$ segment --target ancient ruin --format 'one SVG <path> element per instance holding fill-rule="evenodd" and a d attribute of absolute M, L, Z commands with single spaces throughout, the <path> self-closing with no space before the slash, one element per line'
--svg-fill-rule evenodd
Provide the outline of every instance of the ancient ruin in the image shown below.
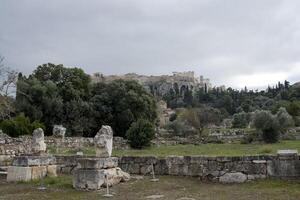
<path fill-rule="evenodd" d="M 96 135 L 94 139 L 95 146 L 96 150 L 96 157 L 110 157 L 112 153 L 113 141 L 113 132 L 110 126 L 102 126 L 98 133 Z"/>
<path fill-rule="evenodd" d="M 73 175 L 73 188 L 81 190 L 83 189 L 88 190 L 98 190 L 102 187 L 115 185 L 121 182 L 127 181 L 130 179 L 130 175 L 127 173 L 122 171 L 118 166 L 118 157 L 111 157 L 112 150 L 113 132 L 110 126 L 102 126 L 98 133 L 96 135 L 94 139 L 95 146 L 96 150 L 96 157 L 85 157 L 76 159 L 77 163 L 77 167 Z"/>
<path fill-rule="evenodd" d="M 65 138 L 66 128 L 61 125 L 54 125 L 53 130 L 53 136 L 57 138 L 61 138 L 63 139 Z"/>
<path fill-rule="evenodd" d="M 110 75 L 106 76 L 100 73 L 96 73 L 91 76 L 91 78 L 94 83 L 101 82 L 110 82 L 117 79 L 130 80 L 134 80 L 140 83 L 144 88 L 155 96 L 162 96 L 167 93 L 171 90 L 178 91 L 179 94 L 182 95 L 187 91 L 195 91 L 201 88 L 207 91 L 212 89 L 212 85 L 209 79 L 202 76 L 197 77 L 194 71 L 188 71 L 186 72 L 175 72 L 171 75 L 151 76 L 141 75 L 133 73 L 129 73 L 124 75 Z M 221 90 L 225 90 L 225 86 L 220 86 L 219 89 Z"/>
<path fill-rule="evenodd" d="M 31 150 L 32 150 L 31 154 L 24 154 L 19 156 L 15 156 L 12 161 L 12 166 L 9 166 L 7 170 L 7 182 L 24 181 L 28 181 L 33 180 L 40 179 L 46 176 L 57 176 L 56 172 L 57 170 L 56 165 L 56 161 L 55 157 L 50 155 L 46 154 L 46 145 L 44 141 L 44 133 L 42 129 L 38 127 L 33 133 L 31 146 L 32 146 Z"/>
<path fill-rule="evenodd" d="M 41 154 L 46 152 L 46 145 L 44 141 L 44 133 L 42 129 L 41 128 L 37 128 L 39 129 L 34 130 L 32 138 L 32 152 L 35 154 Z"/>

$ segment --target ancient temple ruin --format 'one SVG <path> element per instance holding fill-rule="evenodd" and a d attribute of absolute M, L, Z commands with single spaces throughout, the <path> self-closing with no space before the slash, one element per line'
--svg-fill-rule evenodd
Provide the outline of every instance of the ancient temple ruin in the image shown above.
<path fill-rule="evenodd" d="M 96 73 L 90 76 L 94 83 L 101 82 L 110 82 L 114 80 L 120 79 L 127 80 L 134 80 L 141 84 L 146 90 L 152 94 L 157 97 L 161 97 L 167 93 L 171 90 L 178 93 L 178 95 L 184 95 L 185 92 L 190 91 L 194 92 L 198 89 L 202 89 L 207 91 L 212 89 L 212 85 L 210 79 L 206 78 L 202 75 L 198 77 L 196 76 L 194 71 L 189 71 L 185 72 L 175 72 L 171 75 L 151 76 L 141 75 L 133 73 L 129 73 L 124 75 L 110 75 L 106 76 L 100 73 Z M 225 86 L 220 86 L 219 89 L 221 90 L 225 90 Z"/>
<path fill-rule="evenodd" d="M 110 126 L 102 126 L 102 127 L 94 138 L 94 142 L 96 151 L 96 156 L 92 157 L 83 157 L 77 159 L 77 167 L 73 175 L 73 188 L 81 190 L 98 190 L 102 187 L 107 186 L 111 186 L 123 182 L 130 180 L 130 175 L 127 173 L 122 171 L 118 166 L 118 157 L 111 157 L 112 151 L 113 136 L 113 132 Z"/>

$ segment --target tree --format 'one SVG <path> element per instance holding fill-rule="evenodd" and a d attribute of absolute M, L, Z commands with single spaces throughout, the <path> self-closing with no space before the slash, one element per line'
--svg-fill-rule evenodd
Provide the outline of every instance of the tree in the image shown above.
<path fill-rule="evenodd" d="M 258 110 L 256 112 L 255 110 L 254 116 L 253 123 L 256 129 L 262 131 L 262 137 L 265 142 L 270 143 L 274 143 L 278 141 L 279 139 L 279 130 L 280 126 L 278 121 L 274 115 L 272 115 L 270 111 L 266 111 Z"/>
<path fill-rule="evenodd" d="M 53 125 L 58 124 L 63 124 L 67 129 L 67 134 L 80 135 L 90 134 L 93 120 L 90 116 L 91 112 L 91 106 L 87 100 L 89 97 L 89 91 L 90 79 L 88 75 L 84 73 L 82 69 L 76 68 L 67 68 L 62 65 L 56 65 L 49 63 L 37 67 L 33 74 L 27 77 L 20 75 L 17 83 L 16 102 L 17 109 L 19 112 L 23 112 L 33 120 L 38 120 L 46 124 L 46 134 L 51 134 L 52 132 Z"/>
<path fill-rule="evenodd" d="M 262 137 L 264 141 L 268 143 L 272 143 L 277 142 L 279 138 L 279 134 L 283 132 L 286 128 L 293 126 L 294 124 L 293 118 L 289 115 L 285 108 L 280 108 L 276 114 L 274 115 L 269 111 L 258 111 L 260 110 L 255 111 L 254 116 L 253 123 L 256 129 L 262 131 Z"/>
<path fill-rule="evenodd" d="M 93 86 L 91 90 L 91 93 L 93 97 L 92 100 L 94 103 L 94 108 L 96 119 L 96 121 L 104 121 L 108 124 L 112 126 L 116 135 L 124 137 L 131 124 L 138 119 L 142 118 L 154 123 L 156 119 L 157 115 L 156 110 L 156 103 L 154 97 L 150 94 L 139 84 L 135 81 L 116 80 L 109 83 L 98 83 Z M 103 116 L 102 113 L 106 113 L 107 117 Z M 95 104 L 95 101 L 99 103 Z"/>
<path fill-rule="evenodd" d="M 281 107 L 276 114 L 276 117 L 280 125 L 281 129 L 282 130 L 283 130 L 289 127 L 294 126 L 294 122 L 292 117 L 287 111 L 285 108 Z"/>
<path fill-rule="evenodd" d="M 10 119 L 15 113 L 14 99 L 13 99 L 12 95 L 14 92 L 16 84 L 17 78 L 17 72 L 4 65 L 4 59 L 5 58 L 0 55 L 0 120 Z"/>
<path fill-rule="evenodd" d="M 138 119 L 137 121 L 132 123 L 126 134 L 126 136 L 129 141 L 130 146 L 134 148 L 140 149 L 146 146 L 148 146 L 150 145 L 150 141 L 154 138 L 155 133 L 154 129 L 154 125 L 150 121 L 142 119 Z"/>
<path fill-rule="evenodd" d="M 14 90 L 16 85 L 18 74 L 16 71 L 9 68 L 4 65 L 4 57 L 0 55 L 0 94 L 3 96 L 9 96 L 14 93 Z"/>
<path fill-rule="evenodd" d="M 250 114 L 245 112 L 240 112 L 242 113 L 237 113 L 233 115 L 232 127 L 235 128 L 245 128 L 249 125 L 250 121 Z"/>
<path fill-rule="evenodd" d="M 215 125 L 220 123 L 222 119 L 222 117 L 221 113 L 218 109 L 207 106 L 199 108 L 197 108 L 185 109 L 179 116 L 179 120 L 186 123 L 187 125 L 191 126 L 197 130 L 198 130 L 199 133 L 202 133 L 203 129 L 209 125 Z"/>

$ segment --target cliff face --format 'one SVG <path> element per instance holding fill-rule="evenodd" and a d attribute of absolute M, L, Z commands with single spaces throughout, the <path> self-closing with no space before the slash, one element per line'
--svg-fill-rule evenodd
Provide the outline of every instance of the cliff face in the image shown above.
<path fill-rule="evenodd" d="M 193 71 L 188 72 L 173 72 L 173 75 L 150 76 L 140 75 L 133 73 L 122 75 L 115 75 L 105 76 L 99 73 L 93 74 L 91 77 L 93 82 L 109 82 L 117 79 L 130 80 L 135 80 L 145 87 L 146 91 L 147 90 L 155 96 L 161 97 L 167 93 L 172 89 L 180 95 L 184 95 L 185 92 L 189 91 L 193 91 L 198 88 L 204 88 L 209 91 L 212 87 L 209 79 L 203 78 L 203 76 L 197 77 Z"/>

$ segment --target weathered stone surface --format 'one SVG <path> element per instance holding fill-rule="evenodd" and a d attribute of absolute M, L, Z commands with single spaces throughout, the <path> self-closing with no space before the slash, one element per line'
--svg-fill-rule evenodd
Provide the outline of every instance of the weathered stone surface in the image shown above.
<path fill-rule="evenodd" d="M 77 161 L 78 165 L 77 166 L 78 168 L 95 169 L 102 169 L 113 168 L 118 166 L 118 158 L 116 157 L 110 157 L 106 158 L 78 158 Z"/>
<path fill-rule="evenodd" d="M 53 130 L 53 136 L 57 138 L 65 138 L 66 128 L 61 125 L 54 125 Z"/>
<path fill-rule="evenodd" d="M 296 155 L 298 154 L 298 150 L 278 150 L 277 153 L 279 156 L 289 156 L 297 154 Z"/>
<path fill-rule="evenodd" d="M 7 180 L 8 182 L 25 181 L 30 181 L 32 176 L 32 171 L 31 167 L 25 167 L 9 166 L 7 172 Z"/>
<path fill-rule="evenodd" d="M 147 196 L 144 198 L 149 199 L 160 199 L 166 197 L 163 195 L 149 195 L 151 196 Z"/>
<path fill-rule="evenodd" d="M 11 155 L 0 155 L 0 166 L 7 166 L 11 165 L 13 158 Z"/>
<path fill-rule="evenodd" d="M 105 177 L 104 170 L 86 169 L 78 169 L 74 171 L 73 178 L 73 187 L 77 189 L 92 190 L 99 190 L 103 184 L 105 180 Z"/>
<path fill-rule="evenodd" d="M 238 172 L 234 173 L 227 173 L 219 178 L 219 181 L 222 183 L 242 183 L 246 181 L 247 180 L 247 176 L 245 174 Z"/>
<path fill-rule="evenodd" d="M 76 169 L 73 175 L 73 187 L 77 189 L 98 190 L 102 187 L 104 187 L 108 184 L 110 186 L 123 182 L 127 181 L 130 179 L 130 175 L 128 173 L 124 172 L 119 168 L 112 168 L 108 169 L 103 169 L 99 170 L 93 169 Z"/>
<path fill-rule="evenodd" d="M 47 177 L 57 177 L 57 165 L 48 165 L 47 168 Z"/>
<path fill-rule="evenodd" d="M 35 153 L 42 153 L 46 151 L 46 145 L 44 141 L 44 133 L 43 129 L 39 128 L 37 129 L 35 129 L 33 133 L 32 140 L 32 151 Z"/>
<path fill-rule="evenodd" d="M 288 177 L 299 178 L 300 176 L 300 160 L 274 160 L 268 162 L 268 176 L 275 177 L 290 178 Z"/>
<path fill-rule="evenodd" d="M 96 156 L 99 157 L 110 157 L 112 153 L 113 141 L 113 132 L 111 127 L 109 126 L 104 126 L 104 124 L 96 135 L 94 139 L 94 143 L 96 148 Z"/>
<path fill-rule="evenodd" d="M 278 159 L 281 160 L 291 160 L 298 159 L 299 155 L 298 157 L 298 150 L 279 150 L 277 151 Z"/>
<path fill-rule="evenodd" d="M 41 156 L 29 155 L 25 155 L 23 156 L 18 156 L 14 157 L 12 164 L 14 166 L 38 166 L 51 165 L 56 164 L 56 159 L 54 156 L 46 155 Z"/>
<path fill-rule="evenodd" d="M 41 179 L 41 178 L 46 176 L 47 174 L 47 166 L 34 166 L 30 168 L 32 169 L 32 171 L 31 175 L 31 179 L 34 180 Z"/>

